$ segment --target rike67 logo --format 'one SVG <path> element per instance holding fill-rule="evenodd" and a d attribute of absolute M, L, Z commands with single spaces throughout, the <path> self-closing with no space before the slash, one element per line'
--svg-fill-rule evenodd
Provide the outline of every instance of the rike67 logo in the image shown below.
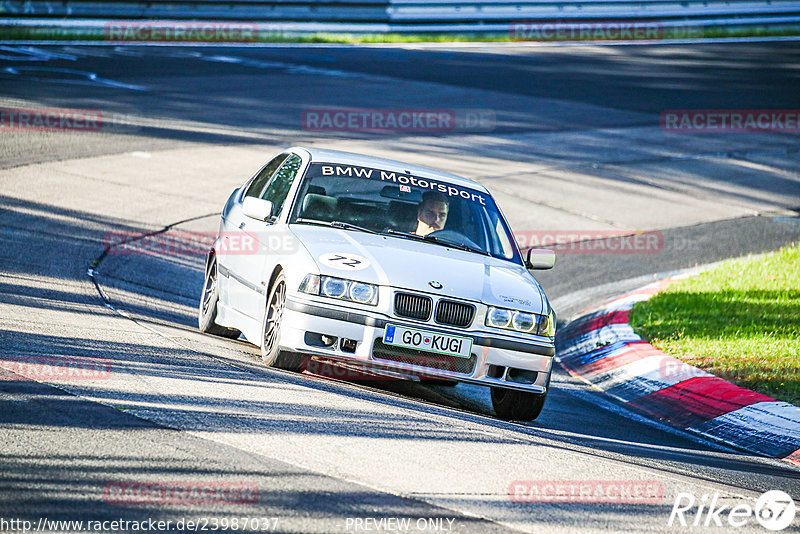
<path fill-rule="evenodd" d="M 739 528 L 752 525 L 753 518 L 764 528 L 771 531 L 780 531 L 792 525 L 796 514 L 796 506 L 791 496 L 781 490 L 772 490 L 766 492 L 759 497 L 754 506 L 747 503 L 741 503 L 733 505 L 720 504 L 720 494 L 714 493 L 709 499 L 709 495 L 704 495 L 699 499 L 689 493 L 677 493 L 668 522 L 668 526 L 703 528 L 714 527 Z"/>

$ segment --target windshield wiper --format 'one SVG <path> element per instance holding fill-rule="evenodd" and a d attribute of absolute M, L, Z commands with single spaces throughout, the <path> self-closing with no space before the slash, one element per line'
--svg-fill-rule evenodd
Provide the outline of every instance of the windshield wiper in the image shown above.
<path fill-rule="evenodd" d="M 404 237 L 417 240 L 431 242 L 440 245 L 476 253 L 487 256 L 491 255 L 488 252 L 471 247 L 465 244 L 452 242 L 448 240 L 445 240 L 431 234 L 423 236 L 416 234 L 399 231 L 388 228 L 382 233 Z"/>
<path fill-rule="evenodd" d="M 462 243 L 457 243 L 442 239 L 432 235 L 428 235 L 423 237 L 427 241 L 433 242 L 441 245 L 459 249 L 476 253 L 487 256 L 491 255 L 487 252 Z"/>
<path fill-rule="evenodd" d="M 379 232 L 353 224 L 340 221 L 327 221 L 314 219 L 298 218 L 293 222 L 303 224 L 309 224 L 325 226 L 342 229 L 362 231 L 362 232 L 374 234 Z"/>
<path fill-rule="evenodd" d="M 425 240 L 424 236 L 421 236 L 416 234 L 395 230 L 391 228 L 388 228 L 381 232 L 383 234 L 395 235 L 412 239 L 421 240 Z"/>

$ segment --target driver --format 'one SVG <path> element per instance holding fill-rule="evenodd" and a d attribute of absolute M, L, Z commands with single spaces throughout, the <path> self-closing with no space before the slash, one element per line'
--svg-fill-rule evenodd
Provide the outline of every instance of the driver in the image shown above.
<path fill-rule="evenodd" d="M 449 208 L 449 198 L 440 193 L 432 191 L 428 191 L 423 194 L 423 198 L 418 207 L 417 214 L 417 229 L 413 232 L 417 235 L 424 236 L 436 231 L 442 230 L 446 224 Z"/>

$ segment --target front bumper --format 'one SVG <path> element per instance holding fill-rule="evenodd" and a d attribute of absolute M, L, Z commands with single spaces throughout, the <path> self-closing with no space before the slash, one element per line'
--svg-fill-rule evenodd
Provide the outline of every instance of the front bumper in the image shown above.
<path fill-rule="evenodd" d="M 432 378 L 449 380 L 486 386 L 494 386 L 534 393 L 545 393 L 555 351 L 553 342 L 522 341 L 511 337 L 411 322 L 378 313 L 333 306 L 309 300 L 299 300 L 289 295 L 282 323 L 280 345 L 282 349 L 309 354 L 319 358 L 347 363 L 367 370 L 372 373 L 409 379 Z M 456 361 L 458 368 L 439 361 L 416 366 L 414 357 L 389 359 L 381 357 L 386 346 L 380 346 L 385 327 L 388 323 L 438 333 L 473 338 L 472 353 L 474 364 L 470 369 L 464 369 L 464 361 Z M 338 339 L 328 347 L 319 342 L 320 335 Z M 349 340 L 343 348 L 342 340 Z"/>

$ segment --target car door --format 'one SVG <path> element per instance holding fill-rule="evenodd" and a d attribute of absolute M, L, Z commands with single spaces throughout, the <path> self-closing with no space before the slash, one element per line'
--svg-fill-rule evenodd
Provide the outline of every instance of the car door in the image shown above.
<path fill-rule="evenodd" d="M 261 318 L 265 307 L 265 294 L 268 289 L 266 285 L 275 265 L 275 254 L 270 252 L 270 244 L 283 242 L 280 235 L 281 230 L 275 223 L 259 221 L 244 216 L 239 230 L 255 237 L 259 244 L 257 254 L 240 254 L 230 258 L 231 269 L 243 295 L 237 300 L 236 307 L 243 313 L 254 318 Z M 274 174 L 261 192 L 256 189 L 252 190 L 253 194 L 273 203 L 273 216 L 280 218 L 284 208 L 288 209 L 287 197 L 302 165 L 302 158 L 295 154 L 290 154 Z"/>
<path fill-rule="evenodd" d="M 242 200 L 247 196 L 261 197 L 274 174 L 290 154 L 282 153 L 271 160 L 265 165 L 239 190 L 232 202 L 227 205 L 222 217 L 221 232 L 221 240 L 217 252 L 217 258 L 219 269 L 220 298 L 223 303 L 236 309 L 242 309 L 237 303 L 242 299 L 246 297 L 246 289 L 233 271 L 237 266 L 237 261 L 241 255 L 241 234 L 248 221 L 255 222 L 242 214 Z"/>

